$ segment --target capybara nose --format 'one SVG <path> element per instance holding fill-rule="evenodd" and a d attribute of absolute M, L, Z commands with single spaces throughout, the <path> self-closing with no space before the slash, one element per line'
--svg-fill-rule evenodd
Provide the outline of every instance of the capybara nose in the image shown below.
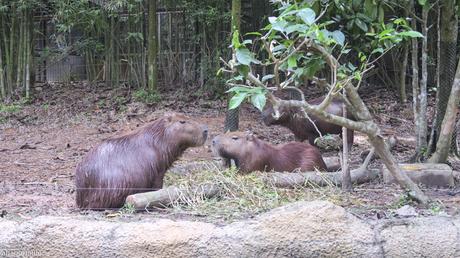
<path fill-rule="evenodd" d="M 212 140 L 212 145 L 216 145 L 217 142 L 215 138 Z"/>

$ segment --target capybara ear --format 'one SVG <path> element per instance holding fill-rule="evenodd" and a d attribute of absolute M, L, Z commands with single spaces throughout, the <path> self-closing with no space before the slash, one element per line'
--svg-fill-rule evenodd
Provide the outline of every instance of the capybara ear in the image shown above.
<path fill-rule="evenodd" d="M 175 114 L 174 112 L 166 112 L 164 115 L 165 118 L 167 122 L 171 122 Z"/>

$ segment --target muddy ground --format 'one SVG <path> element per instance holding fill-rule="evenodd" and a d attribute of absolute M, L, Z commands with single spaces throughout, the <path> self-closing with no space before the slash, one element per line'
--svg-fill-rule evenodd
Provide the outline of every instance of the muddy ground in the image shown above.
<path fill-rule="evenodd" d="M 110 136 L 131 130 L 148 122 L 168 111 L 183 112 L 208 125 L 211 133 L 205 147 L 189 149 L 176 164 L 176 166 L 199 160 L 214 160 L 209 145 L 209 139 L 222 131 L 225 117 L 225 102 L 221 100 L 207 100 L 196 98 L 200 94 L 176 93 L 163 93 L 161 102 L 150 106 L 134 101 L 131 97 L 130 89 L 124 88 L 109 90 L 102 86 L 93 86 L 82 83 L 73 83 L 66 86 L 45 84 L 36 87 L 36 99 L 31 103 L 0 113 L 0 216 L 15 219 L 25 219 L 41 215 L 73 216 L 82 214 L 74 205 L 74 172 L 76 165 L 91 147 Z M 398 104 L 397 98 L 390 89 L 370 87 L 362 88 L 362 95 L 386 135 L 396 135 L 400 140 L 393 151 L 399 161 L 405 161 L 413 154 L 414 144 L 411 104 L 403 105 Z M 352 194 L 341 193 L 340 189 L 333 190 L 354 199 L 345 198 L 336 202 L 357 215 L 377 219 L 392 216 L 393 209 L 401 204 L 402 191 L 396 186 L 389 186 L 377 181 L 356 187 Z M 244 105 L 241 112 L 240 129 L 245 130 L 252 130 L 264 139 L 276 143 L 294 140 L 293 135 L 286 129 L 279 127 L 267 127 L 261 124 L 259 112 L 249 105 Z M 434 213 L 460 214 L 460 195 L 449 189 L 424 189 L 427 194 L 438 201 L 435 209 L 418 207 L 418 212 L 424 216 Z M 362 134 L 357 134 L 351 155 L 353 167 L 358 167 L 361 161 L 360 153 L 370 148 Z M 176 216 L 163 211 L 131 216 L 132 219 L 141 216 Z M 336 156 L 338 151 L 323 151 L 325 156 Z M 460 162 L 450 162 L 457 171 L 460 166 Z M 105 212 L 92 213 L 92 216 L 104 216 Z M 374 161 L 372 167 L 381 167 L 379 161 Z M 195 219 L 192 214 L 180 214 Z M 311 93 L 310 99 L 319 95 Z"/>

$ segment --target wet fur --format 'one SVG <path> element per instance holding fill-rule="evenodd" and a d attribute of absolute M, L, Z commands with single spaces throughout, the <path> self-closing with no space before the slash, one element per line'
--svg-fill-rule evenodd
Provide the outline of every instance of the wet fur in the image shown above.
<path fill-rule="evenodd" d="M 273 145 L 267 142 L 261 140 L 254 136 L 239 132 L 235 132 L 217 136 L 213 141 L 213 148 L 215 153 L 224 158 L 234 159 L 241 172 L 248 173 L 254 171 L 276 171 L 280 172 L 307 171 L 314 171 L 316 168 L 320 170 L 326 170 L 327 168 L 319 150 L 315 147 L 307 143 L 295 142 L 291 142 L 279 145 Z M 239 137 L 237 142 L 232 139 L 235 135 Z"/>
<path fill-rule="evenodd" d="M 277 120 L 273 118 L 273 106 L 269 105 L 264 109 L 262 116 L 264 122 L 267 126 L 274 125 L 280 125 L 288 128 L 294 133 L 296 140 L 303 141 L 308 140 L 310 144 L 315 145 L 315 139 L 320 136 L 314 126 L 308 118 L 303 117 L 300 110 L 297 108 L 287 108 L 283 110 L 280 110 L 281 115 L 279 119 Z M 323 135 L 330 134 L 337 134 L 342 136 L 342 127 L 319 119 L 319 118 L 313 115 L 309 114 L 310 119 L 315 123 L 319 130 Z M 334 99 L 326 109 L 326 112 L 339 116 L 343 116 L 342 109 L 343 102 L 338 99 Z M 347 139 L 349 147 L 352 146 L 354 138 L 354 131 L 347 128 Z M 324 97 L 321 97 L 307 101 L 313 105 L 318 105 L 323 101 Z M 355 120 L 354 119 L 350 112 L 347 112 L 347 118 Z"/>
<path fill-rule="evenodd" d="M 105 141 L 91 150 L 77 167 L 76 172 L 76 198 L 77 206 L 84 209 L 96 209 L 117 208 L 123 206 L 126 196 L 131 194 L 161 189 L 165 172 L 171 165 L 191 144 L 187 142 L 179 142 L 172 136 L 166 135 L 167 118 L 161 118 L 135 132 L 122 136 L 111 138 Z M 192 141 L 204 141 L 198 137 Z"/>

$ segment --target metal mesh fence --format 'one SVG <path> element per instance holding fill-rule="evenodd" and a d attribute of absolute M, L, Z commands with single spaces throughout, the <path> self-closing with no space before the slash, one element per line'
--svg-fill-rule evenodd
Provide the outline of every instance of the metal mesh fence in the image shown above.
<path fill-rule="evenodd" d="M 35 38 L 35 82 L 61 82 L 90 80 L 107 81 L 111 79 L 105 77 L 104 52 L 99 52 L 91 62 L 88 61 L 84 48 L 86 39 L 77 30 L 64 35 L 58 33 L 49 16 L 36 17 L 35 25 L 40 31 Z M 157 12 L 158 64 L 158 82 L 163 88 L 167 89 L 179 83 L 186 84 L 195 80 L 196 74 L 196 56 L 192 39 L 193 33 L 186 25 L 185 12 L 181 10 L 174 10 Z M 137 52 L 130 51 L 125 39 L 130 33 L 125 23 L 127 15 L 122 13 L 116 42 L 118 50 L 116 64 L 119 82 L 134 82 L 140 84 L 145 78 L 146 60 L 147 60 L 145 43 L 137 44 Z M 89 69 L 94 69 L 95 75 L 90 76 Z"/>

